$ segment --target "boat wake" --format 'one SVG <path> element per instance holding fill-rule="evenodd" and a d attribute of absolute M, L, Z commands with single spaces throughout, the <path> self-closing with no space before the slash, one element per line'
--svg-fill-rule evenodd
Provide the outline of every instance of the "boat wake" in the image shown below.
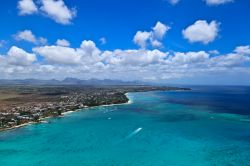
<path fill-rule="evenodd" d="M 139 128 L 138 128 L 128 135 L 125 139 L 126 140 L 131 138 L 140 132 L 142 129 L 140 126 Z"/>
<path fill-rule="evenodd" d="M 140 126 L 139 128 L 138 128 L 132 132 L 127 136 L 123 139 L 116 143 L 117 144 L 119 144 L 131 138 L 139 133 L 142 129 Z"/>

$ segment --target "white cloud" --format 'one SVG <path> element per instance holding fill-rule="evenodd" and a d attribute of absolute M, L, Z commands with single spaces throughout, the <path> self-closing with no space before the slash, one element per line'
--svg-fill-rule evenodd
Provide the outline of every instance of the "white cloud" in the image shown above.
<path fill-rule="evenodd" d="M 78 49 L 77 50 L 80 55 L 81 55 L 82 59 L 85 64 L 87 63 L 92 64 L 97 62 L 100 61 L 101 57 L 100 56 L 101 51 L 97 48 L 95 43 L 93 41 L 89 40 L 84 40 L 81 44 L 80 48 Z"/>
<path fill-rule="evenodd" d="M 207 5 L 218 5 L 227 3 L 235 1 L 233 0 L 205 0 Z"/>
<path fill-rule="evenodd" d="M 38 12 L 38 8 L 37 7 L 33 1 L 34 0 L 20 0 L 18 3 L 19 14 L 22 15 L 28 15 L 33 14 L 37 12 Z"/>
<path fill-rule="evenodd" d="M 230 54 L 218 56 L 213 58 L 211 58 L 210 63 L 211 66 L 229 67 L 234 67 L 241 66 L 241 65 L 246 63 L 250 61 L 250 58 L 246 56 L 240 54 L 234 53 L 230 53 Z"/>
<path fill-rule="evenodd" d="M 23 40 L 24 41 L 30 42 L 34 44 L 41 44 L 43 45 L 47 43 L 47 39 L 42 37 L 37 38 L 32 32 L 31 30 L 23 30 L 25 31 L 20 31 L 16 34 L 14 36 L 15 40 L 19 41 Z"/>
<path fill-rule="evenodd" d="M 143 31 L 145 32 L 139 31 L 135 34 L 135 35 L 133 40 L 135 44 L 139 45 L 140 47 L 145 48 L 147 44 L 149 39 L 150 39 L 151 34 L 149 32 Z"/>
<path fill-rule="evenodd" d="M 6 59 L 3 55 L 0 55 L 0 67 L 5 63 Z"/>
<path fill-rule="evenodd" d="M 57 23 L 67 25 L 65 24 L 70 24 L 72 20 L 76 15 L 77 12 L 75 8 L 68 8 L 66 5 L 63 0 L 36 0 L 36 5 L 33 0 L 19 0 L 18 4 L 19 14 L 20 15 L 30 15 L 36 13 L 41 14 L 48 17 L 52 19 Z"/>
<path fill-rule="evenodd" d="M 248 45 L 246 46 L 239 46 L 234 49 L 234 51 L 228 54 L 224 55 L 218 55 L 210 59 L 208 66 L 212 66 L 229 67 L 238 67 L 249 62 L 250 62 L 250 46 Z"/>
<path fill-rule="evenodd" d="M 164 37 L 166 33 L 166 32 L 171 28 L 165 25 L 160 22 L 157 22 L 155 26 L 154 28 L 153 26 L 153 34 L 155 39 L 159 39 L 160 40 Z"/>
<path fill-rule="evenodd" d="M 193 43 L 194 42 L 202 42 L 203 44 L 207 44 L 215 40 L 218 34 L 219 30 L 219 23 L 215 21 L 211 21 L 209 24 L 207 21 L 203 20 L 199 20 L 194 23 L 194 24 L 189 26 L 185 29 L 182 32 L 183 35 L 185 39 L 186 39 Z"/>
<path fill-rule="evenodd" d="M 146 49 L 133 49 L 123 50 L 119 49 L 113 50 L 100 50 L 93 41 L 84 40 L 78 48 L 74 48 L 67 46 L 42 46 L 33 48 L 33 54 L 27 52 L 17 47 L 12 47 L 9 52 L 5 55 L 0 56 L 0 70 L 2 71 L 0 74 L 1 78 L 8 76 L 13 78 L 18 77 L 23 77 L 54 78 L 74 77 L 87 79 L 90 78 L 96 78 L 103 79 L 108 78 L 113 79 L 134 80 L 132 79 L 145 80 L 154 80 L 161 81 L 181 79 L 194 79 L 200 76 L 206 76 L 217 75 L 223 77 L 229 73 L 233 73 L 235 75 L 250 75 L 250 68 L 248 64 L 250 63 L 250 46 L 242 46 L 236 47 L 233 51 L 221 56 L 217 50 L 215 55 L 209 51 L 185 52 L 171 52 L 161 51 L 157 49 L 150 50 Z M 43 57 L 36 64 L 36 57 L 35 53 Z"/>
<path fill-rule="evenodd" d="M 250 57 L 250 46 L 249 45 L 247 46 L 239 46 L 235 48 L 237 49 L 233 50 L 238 54 L 245 55 L 249 55 Z"/>
<path fill-rule="evenodd" d="M 157 22 L 155 26 L 153 27 L 151 31 L 138 31 L 135 35 L 133 40 L 135 44 L 136 44 L 142 48 L 145 48 L 150 45 L 153 47 L 159 47 L 163 44 L 161 42 L 164 37 L 169 29 L 170 29 L 170 27 L 160 22 Z"/>
<path fill-rule="evenodd" d="M 36 43 L 36 38 L 33 33 L 29 30 L 26 30 L 18 32 L 15 36 L 15 39 L 19 41 L 20 40 L 22 40 L 27 41 L 32 43 Z"/>
<path fill-rule="evenodd" d="M 164 63 L 164 58 L 167 57 L 168 53 L 165 53 L 158 50 L 116 50 L 112 52 L 111 51 L 107 51 L 102 54 L 103 59 L 102 60 L 107 64 L 109 64 L 117 66 L 129 66 L 133 67 L 140 66 L 144 66 L 161 63 Z"/>
<path fill-rule="evenodd" d="M 19 48 L 15 46 L 11 47 L 7 54 L 8 63 L 12 65 L 21 66 L 26 66 L 30 65 L 37 60 L 35 54 L 28 53 L 22 49 Z"/>
<path fill-rule="evenodd" d="M 85 41 L 87 40 L 83 41 L 80 47 L 81 48 L 71 48 L 67 46 L 49 46 L 37 47 L 33 49 L 34 52 L 42 56 L 46 59 L 46 61 L 53 64 L 64 65 L 74 65 L 85 64 L 89 64 L 100 61 L 100 50 L 98 49 L 93 41 Z"/>
<path fill-rule="evenodd" d="M 70 42 L 68 40 L 62 39 L 58 39 L 56 42 L 57 45 L 60 46 L 69 47 L 70 46 Z"/>
<path fill-rule="evenodd" d="M 69 9 L 65 4 L 63 0 L 41 0 L 42 4 L 41 9 L 45 15 L 49 17 L 58 23 L 63 24 L 70 24 L 72 19 L 76 16 L 76 10 L 74 9 Z"/>
<path fill-rule="evenodd" d="M 34 52 L 44 57 L 49 63 L 56 64 L 62 64 L 66 65 L 79 64 L 80 62 L 80 58 L 81 58 L 77 53 L 75 49 L 67 47 L 57 46 L 44 46 L 42 47 L 37 47 L 33 49 Z"/>
<path fill-rule="evenodd" d="M 100 50 L 96 47 L 96 45 L 93 41 L 89 40 L 84 40 L 81 44 L 80 49 L 85 53 L 82 55 L 96 55 L 100 54 Z"/>
<path fill-rule="evenodd" d="M 172 62 L 180 64 L 190 64 L 192 65 L 198 63 L 204 62 L 208 60 L 209 58 L 209 54 L 203 51 L 198 51 L 200 52 L 193 52 L 181 53 L 179 52 L 175 53 L 175 54 L 171 59 Z"/>

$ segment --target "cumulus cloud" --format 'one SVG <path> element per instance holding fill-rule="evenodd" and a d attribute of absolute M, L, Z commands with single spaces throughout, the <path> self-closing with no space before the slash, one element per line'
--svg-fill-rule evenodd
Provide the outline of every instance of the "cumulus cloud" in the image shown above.
<path fill-rule="evenodd" d="M 82 51 L 84 51 L 87 55 L 94 54 L 99 54 L 100 51 L 99 50 L 96 46 L 96 45 L 93 41 L 89 40 L 84 40 L 81 44 L 80 49 L 81 47 Z"/>
<path fill-rule="evenodd" d="M 59 46 L 61 45 L 53 46 L 48 46 L 36 47 L 32 50 L 36 53 L 42 56 L 46 59 L 46 61 L 53 64 L 72 65 L 77 65 L 89 63 L 89 64 L 94 61 L 96 62 L 99 61 L 100 56 L 100 50 L 98 49 L 93 41 L 88 41 L 84 40 L 81 45 L 80 48 L 73 48 L 66 46 Z"/>
<path fill-rule="evenodd" d="M 42 37 L 37 38 L 32 32 L 31 30 L 23 30 L 25 31 L 20 31 L 16 34 L 14 36 L 15 40 L 19 41 L 23 40 L 24 41 L 30 42 L 34 44 L 42 44 L 42 45 L 47 43 L 47 39 L 46 39 Z"/>
<path fill-rule="evenodd" d="M 229 72 L 232 73 L 246 73 L 250 74 L 250 69 L 248 64 L 250 63 L 250 45 L 237 47 L 227 54 L 221 55 L 217 50 L 215 54 L 210 51 L 182 52 L 169 51 L 161 51 L 158 49 L 148 50 L 150 49 L 128 49 L 124 50 L 120 49 L 112 50 L 100 50 L 93 41 L 88 40 L 84 40 L 78 48 L 73 48 L 69 46 L 49 45 L 51 46 L 41 46 L 33 48 L 33 53 L 29 53 L 21 49 L 14 46 L 4 55 L 0 56 L 0 63 L 1 77 L 8 76 L 21 76 L 26 77 L 39 76 L 39 78 L 54 78 L 75 77 L 88 79 L 89 78 L 93 78 L 106 79 L 104 78 L 129 80 L 133 79 L 148 80 L 170 80 L 195 77 L 199 75 L 206 76 L 216 74 L 216 75 L 220 74 L 223 76 Z M 38 64 L 36 63 L 36 55 L 41 56 Z M 158 39 L 162 33 L 159 33 Z"/>
<path fill-rule="evenodd" d="M 234 51 L 235 53 L 243 55 L 250 55 L 250 46 L 249 45 L 247 46 L 240 46 L 236 47 L 236 49 Z"/>
<path fill-rule="evenodd" d="M 84 40 L 81 44 L 80 48 L 77 49 L 78 52 L 81 56 L 84 63 L 92 64 L 97 62 L 100 61 L 101 57 L 100 56 L 101 51 L 97 48 L 95 43 L 93 41 L 89 40 Z"/>
<path fill-rule="evenodd" d="M 233 0 L 205 0 L 207 5 L 212 5 L 210 6 L 215 5 L 219 5 L 231 2 L 235 1 Z"/>
<path fill-rule="evenodd" d="M 70 46 L 70 42 L 68 40 L 62 39 L 58 39 L 56 42 L 57 45 L 60 46 L 69 47 Z"/>
<path fill-rule="evenodd" d="M 160 22 L 157 22 L 155 26 L 154 28 L 153 26 L 153 29 L 152 34 L 155 39 L 160 40 L 164 37 L 166 33 L 166 32 L 171 28 L 165 25 Z"/>
<path fill-rule="evenodd" d="M 31 53 L 28 53 L 22 49 L 15 46 L 12 46 L 8 52 L 7 55 L 7 60 L 9 64 L 19 66 L 26 66 L 30 65 L 37 60 L 36 57 L 36 55 Z"/>
<path fill-rule="evenodd" d="M 195 64 L 203 62 L 206 62 L 209 58 L 209 54 L 204 51 L 201 51 L 197 52 L 189 52 L 185 53 L 177 52 L 175 54 L 171 59 L 172 62 L 179 64 Z"/>
<path fill-rule="evenodd" d="M 133 40 L 135 44 L 139 45 L 140 47 L 145 48 L 147 44 L 149 39 L 150 39 L 151 34 L 149 32 L 143 31 L 145 32 L 139 31 L 135 34 L 135 35 Z"/>
<path fill-rule="evenodd" d="M 20 0 L 18 3 L 19 14 L 22 15 L 28 15 L 33 14 L 38 12 L 38 8 L 37 7 L 33 1 L 34 0 Z"/>
<path fill-rule="evenodd" d="M 65 4 L 63 0 L 46 0 L 34 1 L 38 4 L 35 4 L 33 0 L 19 0 L 18 4 L 19 14 L 20 15 L 32 15 L 30 14 L 38 13 L 52 19 L 56 22 L 60 24 L 66 25 L 71 23 L 72 19 L 76 16 L 77 10 L 74 8 L 70 8 Z"/>
<path fill-rule="evenodd" d="M 70 24 L 72 19 L 76 16 L 76 11 L 75 9 L 71 9 L 66 6 L 63 0 L 41 0 L 42 4 L 41 8 L 40 8 L 41 10 L 44 14 L 58 23 L 63 24 Z"/>
<path fill-rule="evenodd" d="M 98 49 L 93 41 L 88 41 L 84 40 L 79 48 L 74 48 L 58 46 L 49 46 L 37 47 L 33 49 L 34 52 L 44 57 L 46 61 L 52 64 L 63 65 L 82 65 L 88 68 L 91 68 L 96 66 L 106 68 L 119 69 L 128 70 L 129 68 L 133 69 L 136 68 L 141 70 L 145 70 L 149 66 L 163 66 L 171 68 L 194 67 L 201 66 L 204 68 L 223 67 L 229 67 L 238 66 L 244 63 L 248 62 L 250 53 L 249 52 L 249 46 L 242 46 L 238 47 L 232 52 L 228 54 L 224 55 L 216 55 L 210 56 L 210 52 L 201 51 L 195 52 L 163 52 L 157 49 L 151 50 L 144 49 L 134 50 L 122 50 L 118 49 L 113 51 L 105 50 L 107 51 L 102 51 Z"/>
<path fill-rule="evenodd" d="M 49 63 L 56 64 L 62 64 L 69 65 L 78 64 L 80 61 L 80 57 L 77 53 L 75 49 L 67 47 L 59 46 L 46 46 L 42 47 L 37 47 L 33 49 L 34 52 L 44 57 Z"/>
<path fill-rule="evenodd" d="M 207 44 L 215 40 L 218 35 L 219 29 L 219 23 L 215 21 L 211 21 L 209 24 L 207 21 L 203 20 L 198 20 L 193 24 L 189 26 L 185 29 L 182 32 L 183 35 L 185 39 L 189 40 L 189 42 L 200 42 L 204 44 Z"/>
<path fill-rule="evenodd" d="M 210 60 L 210 64 L 211 66 L 228 67 L 234 67 L 241 66 L 241 65 L 246 63 L 249 62 L 250 58 L 246 56 L 240 54 L 230 53 L 230 54 L 218 56 L 213 58 Z"/>
<path fill-rule="evenodd" d="M 133 40 L 135 44 L 136 44 L 142 48 L 145 48 L 150 45 L 150 46 L 155 47 L 159 47 L 163 44 L 161 42 L 163 38 L 166 34 L 170 27 L 160 22 L 157 22 L 155 26 L 153 27 L 151 31 L 138 31 L 135 35 Z"/>
<path fill-rule="evenodd" d="M 102 54 L 103 59 L 102 60 L 107 64 L 109 64 L 117 66 L 128 66 L 132 67 L 139 66 L 144 66 L 156 64 L 164 63 L 164 58 L 166 58 L 168 54 L 169 53 L 165 53 L 158 50 L 117 50 L 113 51 L 107 51 Z"/>
<path fill-rule="evenodd" d="M 16 34 L 15 37 L 16 40 L 22 40 L 34 43 L 36 43 L 36 38 L 33 33 L 29 30 L 23 30 L 25 31 L 21 31 Z"/>

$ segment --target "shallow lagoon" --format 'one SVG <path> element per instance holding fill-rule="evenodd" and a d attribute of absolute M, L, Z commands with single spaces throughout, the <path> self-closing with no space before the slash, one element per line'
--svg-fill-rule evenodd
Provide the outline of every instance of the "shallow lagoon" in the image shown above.
<path fill-rule="evenodd" d="M 194 87 L 194 90 L 189 92 L 158 92 L 130 93 L 129 97 L 133 102 L 129 104 L 91 108 L 65 115 L 63 118 L 54 118 L 48 119 L 48 123 L 32 125 L 10 131 L 0 132 L 0 165 L 54 165 L 120 165 L 125 166 L 136 165 L 154 165 L 158 166 L 165 165 L 199 165 L 203 166 L 208 165 L 250 165 L 250 124 L 249 120 L 250 108 L 245 97 L 250 94 L 249 88 L 245 87 L 230 88 L 220 87 L 216 90 L 212 90 L 207 87 Z M 234 106 L 239 104 L 239 109 Z"/>

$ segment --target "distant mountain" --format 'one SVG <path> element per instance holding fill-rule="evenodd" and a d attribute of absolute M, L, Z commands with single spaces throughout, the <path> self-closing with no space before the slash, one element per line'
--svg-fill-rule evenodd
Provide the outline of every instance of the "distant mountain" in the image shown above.
<path fill-rule="evenodd" d="M 54 79 L 48 80 L 30 79 L 16 79 L 12 80 L 6 79 L 0 79 L 0 85 L 94 85 L 92 86 L 99 85 L 145 85 L 147 84 L 139 81 L 126 81 L 116 80 L 106 79 L 102 80 L 96 79 L 83 80 L 75 78 L 66 78 L 62 81 Z"/>

